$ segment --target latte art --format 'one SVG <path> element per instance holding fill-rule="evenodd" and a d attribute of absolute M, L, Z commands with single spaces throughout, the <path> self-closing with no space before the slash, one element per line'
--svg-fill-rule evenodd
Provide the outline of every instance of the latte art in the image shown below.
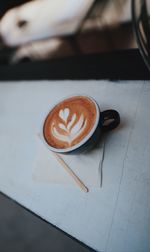
<path fill-rule="evenodd" d="M 48 144 L 53 147 L 55 148 L 62 149 L 71 147 L 75 145 L 84 139 L 88 134 L 91 130 L 95 122 L 96 116 L 96 108 L 94 103 L 88 97 L 80 96 L 76 96 L 65 100 L 57 105 L 51 110 L 46 119 L 44 125 L 43 129 L 44 137 Z"/>
<path fill-rule="evenodd" d="M 60 110 L 59 115 L 59 116 L 63 121 L 63 123 L 59 123 L 58 126 L 58 127 L 64 131 L 62 133 L 59 133 L 58 129 L 57 131 L 57 126 L 53 123 L 51 127 L 51 131 L 53 136 L 59 140 L 65 142 L 67 142 L 70 147 L 72 142 L 72 141 L 76 139 L 84 130 L 86 126 L 86 121 L 87 123 L 86 117 L 85 119 L 83 114 L 82 113 L 78 120 L 75 119 L 77 119 L 77 115 L 75 114 L 72 115 L 71 119 L 67 124 L 67 120 L 70 113 L 70 110 L 67 108 L 63 109 L 65 110 Z"/>

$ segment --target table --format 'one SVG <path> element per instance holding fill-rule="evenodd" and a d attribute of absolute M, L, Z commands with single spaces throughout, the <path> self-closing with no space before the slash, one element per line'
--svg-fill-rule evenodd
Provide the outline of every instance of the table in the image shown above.
<path fill-rule="evenodd" d="M 0 191 L 12 198 L 20 204 L 54 225 L 97 251 L 118 252 L 148 252 L 150 249 L 150 241 L 149 237 L 150 227 L 150 203 L 149 199 L 150 189 L 150 143 L 150 136 L 149 132 L 150 126 L 149 110 L 150 104 L 150 88 L 149 81 L 127 81 L 129 82 L 97 81 L 61 81 L 11 82 L 0 82 L 0 187 Z M 100 104 L 102 110 L 109 108 L 117 109 L 120 113 L 121 117 L 121 124 L 119 128 L 109 133 L 106 138 L 105 149 L 105 155 L 103 165 L 103 170 L 104 176 L 102 190 L 93 190 L 86 194 L 78 189 L 74 188 L 69 190 L 61 185 L 43 184 L 35 182 L 32 178 L 32 168 L 36 153 L 36 146 L 35 135 L 39 130 L 43 116 L 48 107 L 64 96 L 67 96 L 74 93 L 85 93 L 94 97 Z"/>

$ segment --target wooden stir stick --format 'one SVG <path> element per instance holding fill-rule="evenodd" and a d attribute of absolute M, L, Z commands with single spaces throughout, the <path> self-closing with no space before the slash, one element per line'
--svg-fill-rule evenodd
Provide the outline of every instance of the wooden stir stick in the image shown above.
<path fill-rule="evenodd" d="M 88 192 L 89 190 L 81 180 L 74 172 L 74 170 L 73 172 L 71 168 L 70 168 L 59 154 L 52 152 L 54 156 L 57 160 L 62 166 L 74 180 L 76 183 L 84 192 Z"/>

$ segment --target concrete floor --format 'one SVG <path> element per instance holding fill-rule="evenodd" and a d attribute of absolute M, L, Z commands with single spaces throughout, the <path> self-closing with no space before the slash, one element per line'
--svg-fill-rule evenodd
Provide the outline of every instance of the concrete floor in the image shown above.
<path fill-rule="evenodd" d="M 23 208 L 7 198 L 0 194 L 0 252 L 8 252 L 12 251 L 19 252 L 27 252 L 25 251 L 32 252 L 87 252 L 91 251 L 91 250 L 83 246 L 60 231 L 51 226 L 35 216 Z"/>

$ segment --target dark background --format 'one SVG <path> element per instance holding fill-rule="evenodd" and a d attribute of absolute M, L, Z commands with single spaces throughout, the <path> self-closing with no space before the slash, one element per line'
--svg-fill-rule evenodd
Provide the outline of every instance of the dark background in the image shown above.
<path fill-rule="evenodd" d="M 20 206 L 13 201 L 5 197 L 4 195 L 0 194 L 0 252 L 8 252 L 12 251 L 17 252 L 73 252 L 88 252 L 94 250 L 89 249 L 85 246 L 77 242 L 77 241 L 66 235 L 62 232 L 54 227 L 52 225 L 48 224 Z"/>

